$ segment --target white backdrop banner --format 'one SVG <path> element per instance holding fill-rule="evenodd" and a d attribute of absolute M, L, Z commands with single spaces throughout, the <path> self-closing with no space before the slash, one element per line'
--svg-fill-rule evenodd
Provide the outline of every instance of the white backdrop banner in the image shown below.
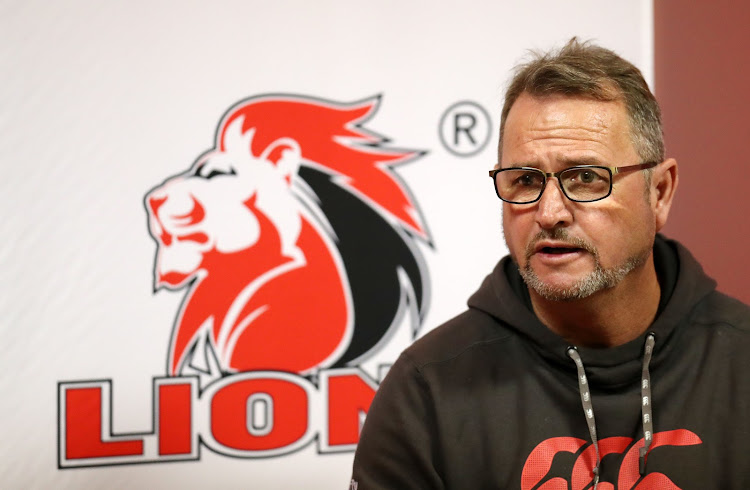
<path fill-rule="evenodd" d="M 506 250 L 500 227 L 500 206 L 486 173 L 494 166 L 501 98 L 512 67 L 530 50 L 559 46 L 573 36 L 595 40 L 636 63 L 652 79 L 652 2 L 470 1 L 466 2 L 344 1 L 103 2 L 0 1 L 0 118 L 1 204 L 0 387 L 4 400 L 0 407 L 0 485 L 4 488 L 347 488 L 360 427 L 379 382 L 399 353 L 416 338 L 455 315 Z"/>

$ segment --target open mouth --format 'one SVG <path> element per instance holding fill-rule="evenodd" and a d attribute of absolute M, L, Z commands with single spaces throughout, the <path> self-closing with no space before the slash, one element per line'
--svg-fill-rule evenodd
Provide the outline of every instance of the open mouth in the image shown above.
<path fill-rule="evenodd" d="M 581 250 L 580 248 L 556 247 L 543 247 L 540 251 L 541 253 L 550 254 L 561 254 L 572 253 L 577 252 Z"/>

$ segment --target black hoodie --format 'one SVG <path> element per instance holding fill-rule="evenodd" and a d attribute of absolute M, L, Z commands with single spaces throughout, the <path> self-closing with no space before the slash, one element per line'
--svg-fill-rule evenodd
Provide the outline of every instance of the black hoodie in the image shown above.
<path fill-rule="evenodd" d="M 592 489 L 596 468 L 600 474 L 597 489 L 750 489 L 750 307 L 715 291 L 715 284 L 685 248 L 658 235 L 653 252 L 663 295 L 655 322 L 639 338 L 618 347 L 602 349 L 577 347 L 584 373 L 578 371 L 567 343 L 543 325 L 529 308 L 528 294 L 512 261 L 506 256 L 468 302 L 469 309 L 412 344 L 393 365 L 371 405 L 355 456 L 352 487 L 358 490 L 383 489 Z M 640 459 L 639 452 L 652 425 L 653 435 L 646 455 Z M 654 341 L 652 356 L 645 355 L 648 336 Z"/>

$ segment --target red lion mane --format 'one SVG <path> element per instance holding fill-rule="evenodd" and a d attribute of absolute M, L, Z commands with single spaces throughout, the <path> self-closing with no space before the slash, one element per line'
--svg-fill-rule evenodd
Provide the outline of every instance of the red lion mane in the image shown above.
<path fill-rule="evenodd" d="M 385 139 L 360 127 L 377 108 L 379 97 L 345 105 L 297 96 L 259 96 L 240 102 L 227 112 L 218 127 L 215 148 L 198 159 L 192 170 L 166 181 L 147 195 L 146 206 L 151 218 L 151 232 L 161 249 L 179 243 L 205 245 L 208 239 L 206 233 L 168 232 L 165 222 L 171 190 L 195 178 L 195 189 L 217 185 L 244 171 L 237 166 L 202 176 L 203 162 L 229 151 L 231 133 L 239 127 L 249 143 L 241 148 L 253 165 L 274 167 L 288 192 L 294 197 L 289 207 L 298 224 L 290 233 L 265 203 L 279 193 L 265 189 L 262 178 L 241 203 L 254 223 L 254 241 L 246 247 L 209 247 L 201 252 L 196 266 L 180 271 L 156 270 L 156 284 L 173 289 L 189 288 L 176 320 L 169 348 L 168 373 L 178 375 L 197 354 L 200 337 L 210 344 L 222 372 L 272 370 L 305 373 L 333 364 L 346 348 L 354 327 L 353 307 L 347 279 L 332 232 L 326 228 L 324 217 L 314 211 L 315 200 L 296 179 L 296 171 L 282 171 L 296 150 L 299 163 L 325 171 L 341 186 L 414 235 L 423 238 L 428 235 L 413 202 L 392 173 L 391 167 L 414 157 L 418 152 L 382 148 Z M 211 213 L 210 205 L 191 189 L 184 213 L 170 217 L 192 226 Z M 157 269 L 162 257 L 157 249 Z"/>

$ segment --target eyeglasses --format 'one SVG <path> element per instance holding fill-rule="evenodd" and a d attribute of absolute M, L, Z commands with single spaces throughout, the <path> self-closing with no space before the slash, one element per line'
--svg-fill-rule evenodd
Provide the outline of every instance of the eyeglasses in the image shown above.
<path fill-rule="evenodd" d="M 594 165 L 585 165 L 570 167 L 558 172 L 550 173 L 531 167 L 518 167 L 490 170 L 488 175 L 493 178 L 498 197 L 505 202 L 516 204 L 528 204 L 538 201 L 542 195 L 549 178 L 554 177 L 558 179 L 563 194 L 570 200 L 576 202 L 594 202 L 608 197 L 612 191 L 613 175 L 621 173 L 649 169 L 655 167 L 659 162 L 649 162 L 630 166 L 611 167 Z"/>

